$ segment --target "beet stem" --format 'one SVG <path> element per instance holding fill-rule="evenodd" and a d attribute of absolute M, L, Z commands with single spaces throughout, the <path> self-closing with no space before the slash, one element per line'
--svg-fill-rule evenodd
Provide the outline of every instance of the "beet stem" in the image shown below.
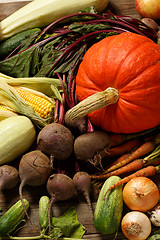
<path fill-rule="evenodd" d="M 25 186 L 25 180 L 24 180 L 22 181 L 21 182 L 19 188 L 19 194 L 22 205 L 24 210 L 25 214 L 27 217 L 30 223 L 32 224 L 32 223 L 25 207 L 25 205 L 23 199 L 23 195 L 22 191 L 24 186 Z"/>
<path fill-rule="evenodd" d="M 50 200 L 48 211 L 48 215 L 49 229 L 49 236 L 51 231 L 52 225 L 51 221 L 52 213 L 52 206 L 55 201 L 55 199 L 53 196 Z"/>

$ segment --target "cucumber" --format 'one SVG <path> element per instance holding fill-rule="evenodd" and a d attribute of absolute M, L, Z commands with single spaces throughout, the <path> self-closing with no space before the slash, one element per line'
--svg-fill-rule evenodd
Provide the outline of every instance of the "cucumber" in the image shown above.
<path fill-rule="evenodd" d="M 5 237 L 9 235 L 9 234 L 15 230 L 15 229 L 23 219 L 25 217 L 25 213 L 20 199 L 19 201 L 14 204 L 1 218 L 0 216 L 0 237 Z M 24 202 L 26 210 L 28 210 L 29 206 L 29 202 L 25 199 L 24 198 Z"/>
<path fill-rule="evenodd" d="M 111 234 L 115 233 L 118 229 L 121 221 L 123 208 L 123 203 L 122 186 L 119 186 L 114 189 L 107 192 L 106 197 L 105 194 L 106 192 L 110 186 L 120 180 L 120 177 L 116 176 L 112 176 L 105 181 L 99 194 L 94 213 L 94 225 L 96 229 L 99 233 L 106 234 Z"/>
<path fill-rule="evenodd" d="M 42 196 L 39 201 L 39 224 L 42 230 L 44 229 L 45 231 L 49 225 L 48 216 L 49 201 L 50 201 L 48 196 Z"/>
<path fill-rule="evenodd" d="M 34 28 L 34 29 L 27 30 L 17 34 L 10 38 L 4 41 L 0 44 L 0 58 L 3 59 L 4 59 L 14 50 L 21 44 L 21 42 L 27 38 L 29 38 L 33 33 L 35 37 L 37 35 L 42 31 L 38 28 Z"/>

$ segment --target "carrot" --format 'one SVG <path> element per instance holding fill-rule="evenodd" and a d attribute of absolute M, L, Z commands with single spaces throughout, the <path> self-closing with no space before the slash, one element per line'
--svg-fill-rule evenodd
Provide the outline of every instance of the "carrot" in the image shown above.
<path fill-rule="evenodd" d="M 122 161 L 117 163 L 115 161 L 115 165 L 114 165 L 106 170 L 105 173 L 108 173 L 119 168 L 120 167 L 121 167 L 136 159 L 138 159 L 145 155 L 154 150 L 155 146 L 155 141 L 148 141 L 144 143 L 134 151 Z"/>
<path fill-rule="evenodd" d="M 141 143 L 141 141 L 137 139 L 133 139 L 131 140 L 130 140 L 122 144 L 115 147 L 111 148 L 107 150 L 108 156 L 109 157 L 121 156 L 123 154 L 127 153 L 131 151 L 135 148 L 139 147 Z"/>
<path fill-rule="evenodd" d="M 159 126 L 154 128 L 153 128 L 142 132 L 130 134 L 126 134 L 114 133 L 110 132 L 112 133 L 108 133 L 110 138 L 111 147 L 114 147 L 120 145 L 129 140 L 136 139 L 134 138 L 139 138 L 139 137 L 154 133 L 157 133 L 158 129 L 159 131 Z"/>
<path fill-rule="evenodd" d="M 114 184 L 109 187 L 105 194 L 106 197 L 107 192 L 117 187 L 118 186 L 119 186 L 128 182 L 132 179 L 136 177 L 149 177 L 153 176 L 158 172 L 160 171 L 160 165 L 156 166 L 148 166 L 139 170 L 140 171 L 137 171 L 134 173 L 120 180 Z"/>
<path fill-rule="evenodd" d="M 117 176 L 127 173 L 135 171 L 140 169 L 144 167 L 144 166 L 148 166 L 150 163 L 150 161 L 146 162 L 146 161 L 143 160 L 145 159 L 137 159 L 124 166 L 118 169 L 116 169 L 116 170 L 103 175 L 96 175 L 98 176 L 94 175 L 90 177 L 93 179 L 98 179 L 96 180 L 104 179 L 108 178 L 112 176 Z M 151 165 L 155 165 L 160 164 L 160 159 L 155 159 L 155 163 L 154 160 L 151 164 Z"/>
<path fill-rule="evenodd" d="M 91 175 L 90 177 L 93 179 L 102 179 L 107 178 L 114 175 L 121 175 L 130 172 L 132 172 L 139 169 L 149 165 L 155 165 L 160 164 L 160 145 L 158 145 L 149 155 L 142 159 L 137 159 L 131 162 L 126 165 L 122 166 L 122 167 L 111 172 L 105 174 L 105 170 L 103 173 L 97 175 Z M 122 157 L 124 156 L 123 154 L 123 156 L 119 158 L 118 160 L 123 159 Z"/>
<path fill-rule="evenodd" d="M 106 170 L 102 170 L 104 171 L 101 171 L 94 173 L 95 174 L 90 176 L 91 178 L 93 176 L 94 179 L 94 176 L 105 175 L 106 174 Z M 116 162 L 117 162 L 118 159 L 118 162 L 120 162 L 126 158 L 126 157 L 130 155 L 130 153 L 127 153 L 123 155 L 117 159 Z M 112 167 L 114 164 L 115 166 L 115 161 L 114 161 L 108 166 L 109 168 Z"/>
<path fill-rule="evenodd" d="M 116 164 L 122 161 L 131 155 L 131 153 L 126 153 L 124 154 L 117 159 L 112 162 L 112 163 L 108 165 L 108 167 L 107 171 L 108 173 L 108 169 L 115 165 Z M 105 174 L 105 170 L 104 172 L 101 174 Z"/>
<path fill-rule="evenodd" d="M 134 171 L 142 168 L 143 166 L 143 159 L 138 159 L 136 160 L 135 160 L 128 164 L 120 168 L 106 174 L 99 175 L 95 176 L 97 175 L 92 175 L 91 178 L 94 179 L 101 180 L 99 179 L 104 179 L 108 178 L 112 176 L 118 176 L 124 174 L 128 172 Z"/>

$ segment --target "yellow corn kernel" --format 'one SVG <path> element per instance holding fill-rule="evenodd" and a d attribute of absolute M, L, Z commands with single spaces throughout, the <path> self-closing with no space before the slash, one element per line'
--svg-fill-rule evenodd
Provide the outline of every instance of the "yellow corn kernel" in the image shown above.
<path fill-rule="evenodd" d="M 9 117 L 15 116 L 18 114 L 16 113 L 13 111 L 11 111 L 13 110 L 3 105 L 0 105 L 0 121 L 1 121 Z"/>
<path fill-rule="evenodd" d="M 36 94 L 29 91 L 21 87 L 17 86 L 12 86 L 16 91 L 19 95 L 21 97 L 25 100 L 27 104 L 31 105 L 36 113 L 40 116 L 45 119 L 50 118 L 53 111 L 53 107 L 54 107 L 53 103 L 41 96 L 36 95 Z"/>
<path fill-rule="evenodd" d="M 9 108 L 3 105 L 0 105 L 0 110 L 2 110 L 12 112 L 14 113 L 14 111 L 13 111 Z"/>

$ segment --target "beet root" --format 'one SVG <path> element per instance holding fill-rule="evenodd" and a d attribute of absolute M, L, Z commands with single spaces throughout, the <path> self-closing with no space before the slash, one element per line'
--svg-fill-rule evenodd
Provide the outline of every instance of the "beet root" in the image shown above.
<path fill-rule="evenodd" d="M 107 149 L 109 148 L 110 144 L 110 139 L 107 133 L 102 131 L 92 131 L 94 132 L 89 132 L 81 135 L 75 139 L 74 144 L 74 152 L 77 159 L 90 162 L 91 163 L 95 166 L 97 166 L 99 163 L 101 166 L 101 161 L 103 157 L 107 154 Z"/>
<path fill-rule="evenodd" d="M 8 165 L 4 165 L 0 166 L 0 192 L 4 191 L 5 190 L 14 188 L 18 183 L 19 179 L 19 175 L 18 171 L 15 167 Z"/>
<path fill-rule="evenodd" d="M 37 150 L 26 153 L 22 158 L 21 158 L 19 166 L 19 174 L 21 182 L 19 188 L 19 192 L 20 198 L 22 202 L 26 215 L 28 216 L 27 211 L 26 213 L 25 207 L 23 201 L 22 190 L 25 185 L 34 186 L 39 186 L 45 184 L 48 178 L 52 172 L 52 168 L 50 162 L 50 160 L 45 154 L 38 150 Z"/>
<path fill-rule="evenodd" d="M 72 179 L 68 176 L 64 174 L 53 174 L 48 178 L 47 185 L 47 190 L 49 194 L 51 197 L 50 203 L 48 211 L 49 227 L 49 231 L 50 233 L 51 225 L 51 212 L 52 204 L 55 202 L 60 201 L 64 201 L 70 199 L 75 196 L 77 195 L 77 191 L 74 183 Z"/>
<path fill-rule="evenodd" d="M 61 124 L 57 123 L 51 123 L 43 128 L 39 133 L 37 139 L 37 143 L 41 151 L 49 155 L 53 158 L 55 158 L 58 160 L 64 160 L 68 158 L 71 154 L 73 150 L 73 143 L 74 141 L 73 136 L 71 132 L 68 128 Z"/>
<path fill-rule="evenodd" d="M 92 184 L 91 179 L 88 173 L 86 172 L 81 171 L 79 172 L 78 172 L 74 175 L 73 180 L 77 189 L 78 192 L 82 194 L 83 194 L 84 197 L 88 205 L 90 211 L 92 215 L 92 219 L 93 217 L 93 210 L 90 198 L 90 193 Z"/>
<path fill-rule="evenodd" d="M 82 132 L 82 134 L 87 132 L 87 120 L 86 116 L 81 118 L 77 120 L 73 120 L 67 115 L 69 114 L 65 114 L 65 122 L 66 126 L 72 130 L 80 129 L 79 130 L 81 134 Z"/>

